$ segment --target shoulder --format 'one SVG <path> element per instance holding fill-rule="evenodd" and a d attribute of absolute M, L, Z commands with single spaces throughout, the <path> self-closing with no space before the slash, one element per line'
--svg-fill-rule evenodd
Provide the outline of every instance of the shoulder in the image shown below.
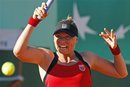
<path fill-rule="evenodd" d="M 94 62 L 98 57 L 98 55 L 92 52 L 88 51 L 83 51 L 85 52 L 80 52 L 80 54 L 83 58 L 83 60 L 89 64 L 90 68 L 91 68 L 94 63 Z"/>
<path fill-rule="evenodd" d="M 98 56 L 98 55 L 92 52 L 88 51 L 83 51 L 85 52 L 80 52 L 80 54 L 86 58 L 94 57 Z"/>
<path fill-rule="evenodd" d="M 47 48 L 38 48 L 43 54 L 45 56 L 49 56 L 50 58 L 54 58 L 54 52 L 51 50 Z"/>

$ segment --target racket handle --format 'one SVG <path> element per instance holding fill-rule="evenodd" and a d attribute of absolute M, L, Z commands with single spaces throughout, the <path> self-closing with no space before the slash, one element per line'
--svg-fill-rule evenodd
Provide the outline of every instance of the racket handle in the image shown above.
<path fill-rule="evenodd" d="M 48 0 L 46 3 L 47 7 L 45 8 L 44 8 L 47 13 L 48 11 L 48 10 L 52 4 L 54 0 Z M 36 17 L 40 20 L 42 20 L 42 18 L 40 16 Z"/>

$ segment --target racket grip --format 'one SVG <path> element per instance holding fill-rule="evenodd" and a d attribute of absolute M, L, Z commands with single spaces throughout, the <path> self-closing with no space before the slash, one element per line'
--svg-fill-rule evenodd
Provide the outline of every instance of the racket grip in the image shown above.
<path fill-rule="evenodd" d="M 46 3 L 47 7 L 45 8 L 44 8 L 47 13 L 48 11 L 48 10 L 52 4 L 54 0 L 48 0 Z M 42 18 L 40 16 L 36 17 L 40 20 L 42 20 Z"/>

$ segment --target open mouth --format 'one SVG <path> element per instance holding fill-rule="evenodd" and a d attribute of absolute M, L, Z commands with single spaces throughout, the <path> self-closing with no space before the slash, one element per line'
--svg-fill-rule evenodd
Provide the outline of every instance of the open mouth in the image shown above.
<path fill-rule="evenodd" d="M 60 49 L 65 50 L 69 47 L 66 46 L 59 46 Z"/>

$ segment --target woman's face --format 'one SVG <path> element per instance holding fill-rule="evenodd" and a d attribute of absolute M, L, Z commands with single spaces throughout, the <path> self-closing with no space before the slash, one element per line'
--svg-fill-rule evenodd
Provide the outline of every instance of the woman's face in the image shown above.
<path fill-rule="evenodd" d="M 73 52 L 76 44 L 78 40 L 78 38 L 76 36 L 72 37 L 66 33 L 65 32 L 61 32 L 54 35 L 54 44 L 57 51 L 63 54 L 68 54 Z"/>

